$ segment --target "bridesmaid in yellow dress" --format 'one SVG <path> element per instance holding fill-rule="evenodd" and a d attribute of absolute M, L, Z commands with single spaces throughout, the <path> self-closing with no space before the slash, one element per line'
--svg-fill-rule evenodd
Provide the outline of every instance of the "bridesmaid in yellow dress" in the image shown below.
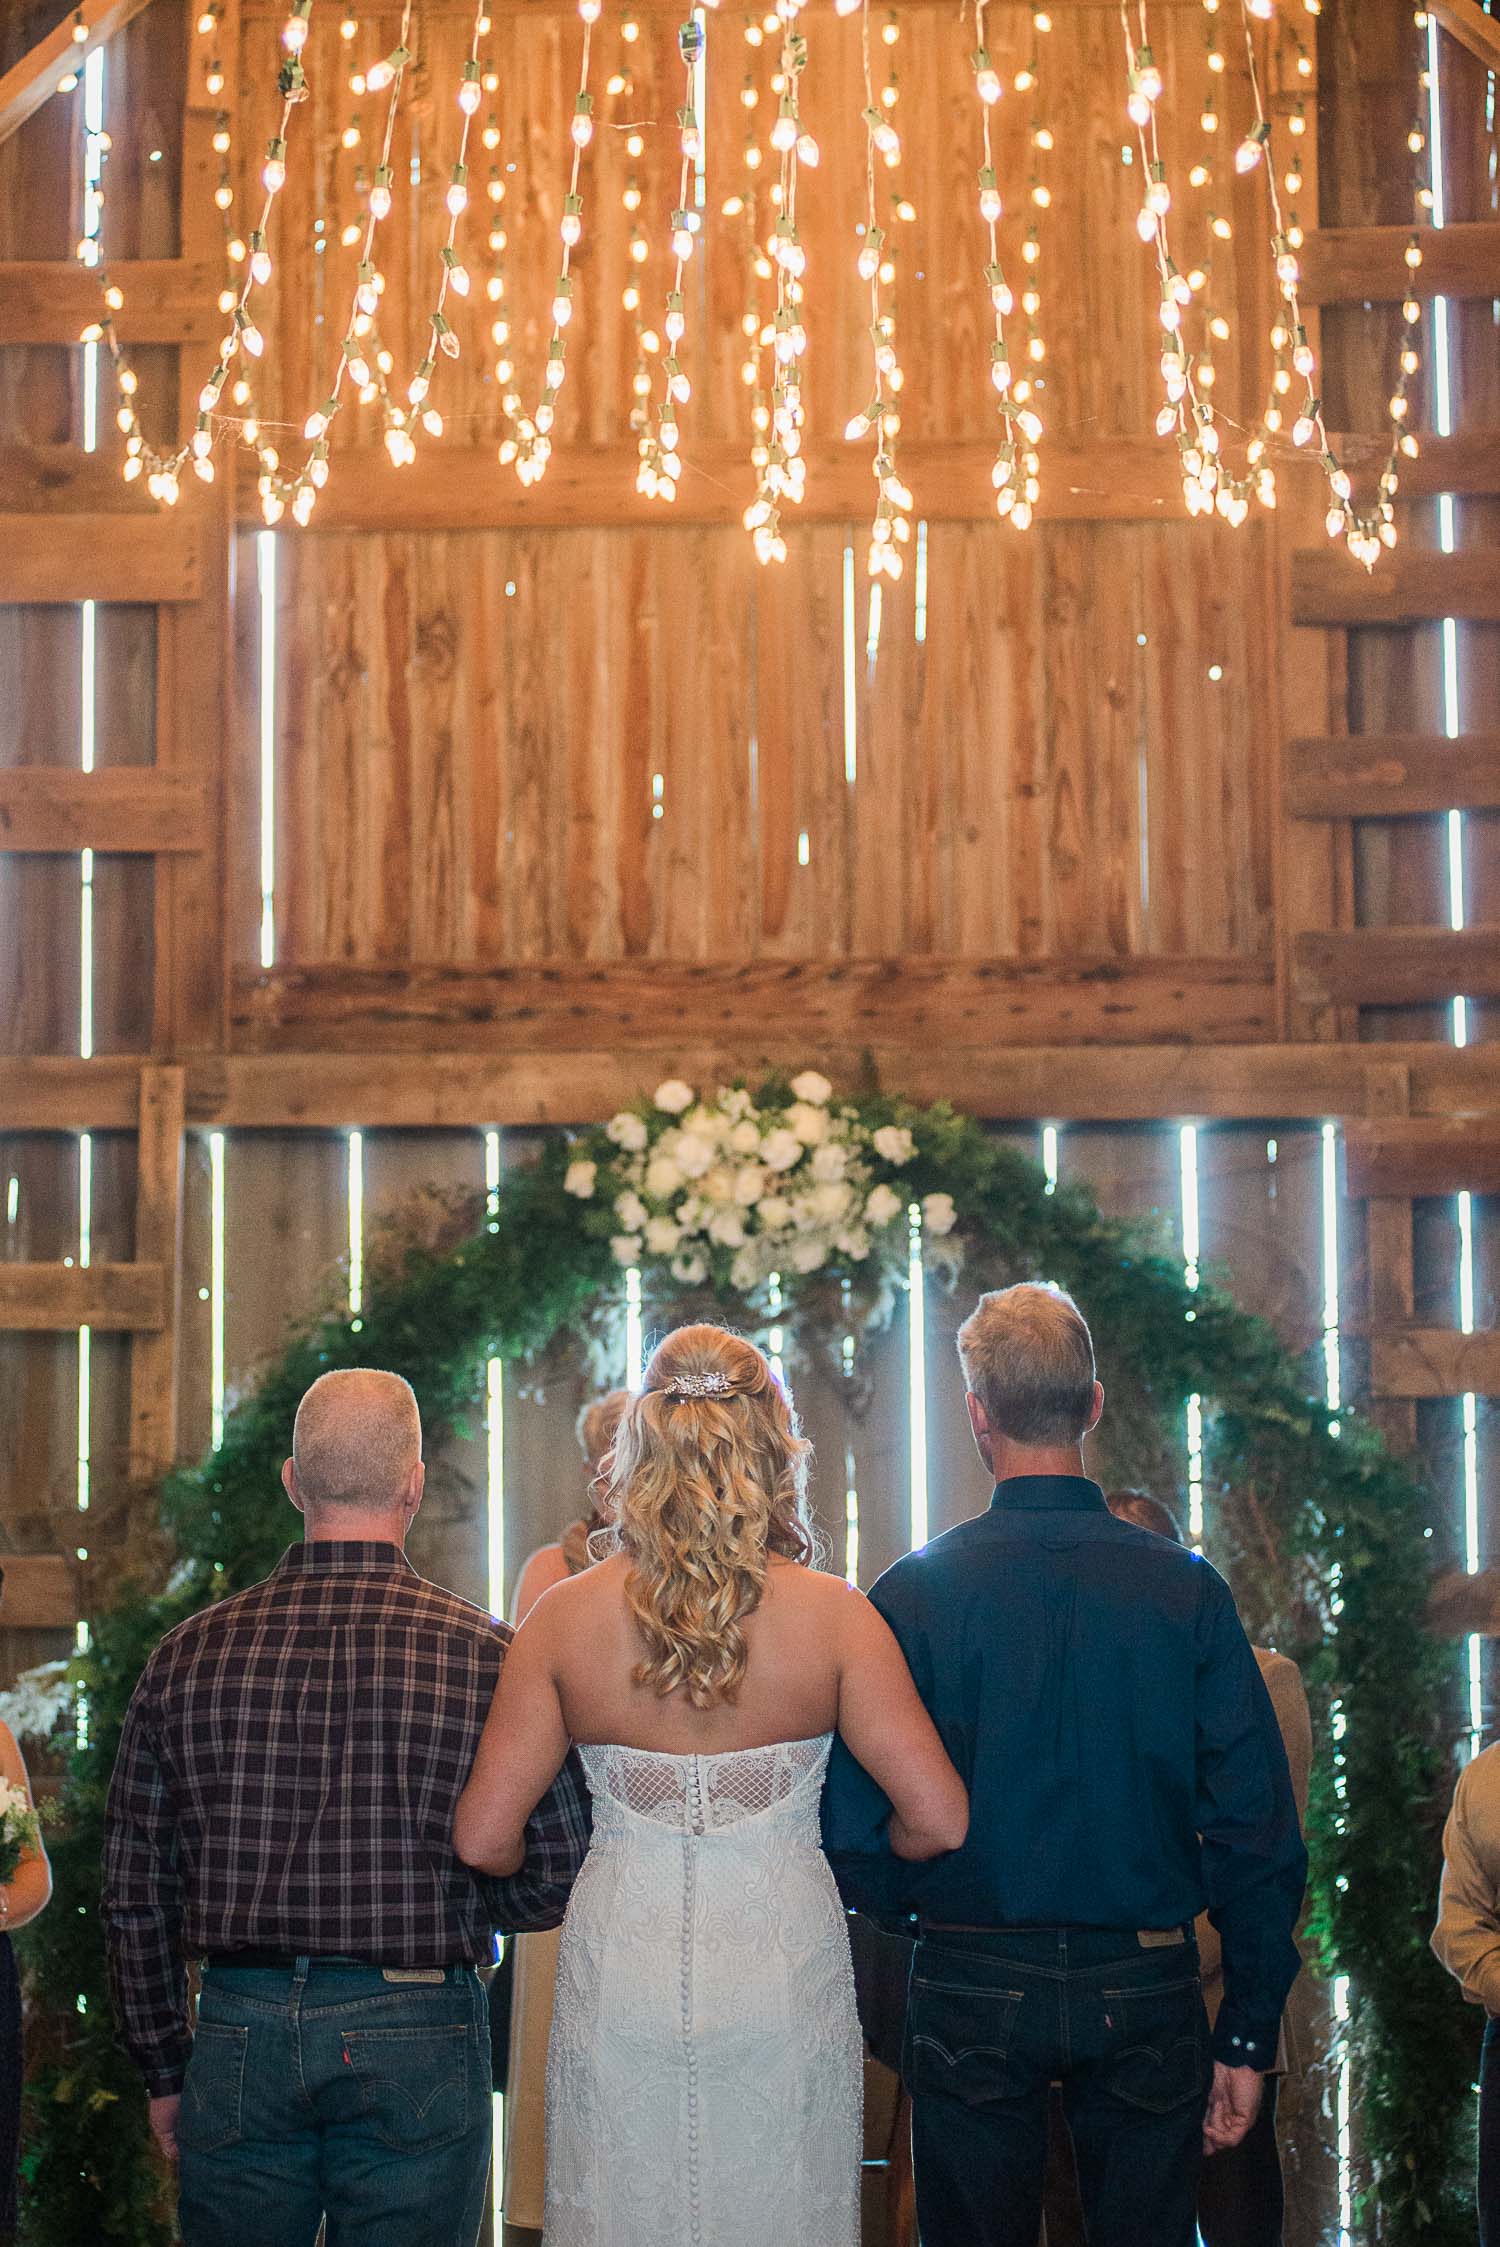
<path fill-rule="evenodd" d="M 540 2232 L 543 2221 L 544 2188 L 545 2078 L 560 1936 L 559 1931 L 516 1937 L 505 2129 L 504 2217 L 507 2227 Z M 630 1393 L 622 1388 L 586 1403 L 577 1421 L 578 1440 L 589 1472 L 590 1511 L 570 1525 L 559 1542 L 541 1548 L 526 1562 L 515 1588 L 512 1619 L 518 1626 L 544 1591 L 589 1566 L 588 1538 L 605 1523 L 592 1507 L 601 1465 L 609 1451 Z"/>

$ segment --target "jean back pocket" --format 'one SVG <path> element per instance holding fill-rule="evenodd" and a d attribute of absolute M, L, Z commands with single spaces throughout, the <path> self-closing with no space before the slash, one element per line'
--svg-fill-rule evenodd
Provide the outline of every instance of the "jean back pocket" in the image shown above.
<path fill-rule="evenodd" d="M 467 2024 L 435 2023 L 425 2026 L 344 2031 L 344 2055 L 358 2082 L 362 2110 L 378 2141 L 395 2151 L 417 2154 L 435 2151 L 463 2138 L 484 2109 L 478 2077 L 485 2072 L 486 2053 L 481 2053 L 475 2031 Z"/>
<path fill-rule="evenodd" d="M 975 2108 L 1018 2095 L 1025 2080 L 1014 2050 L 1016 2028 L 1024 1992 L 1007 1988 L 975 1988 L 962 1983 L 933 1980 L 914 1972 L 910 1984 L 902 2073 L 912 2096 L 944 2096 Z"/>
<path fill-rule="evenodd" d="M 1130 2106 L 1162 2115 L 1205 2095 L 1210 2073 L 1207 2057 L 1206 2020 L 1199 1980 L 1192 1976 L 1159 1985 L 1103 1990 L 1108 2055 L 1104 2073 L 1105 2088 L 1117 2099 Z"/>
<path fill-rule="evenodd" d="M 181 2143 L 190 2150 L 212 2154 L 238 2142 L 243 2134 L 243 2100 L 249 2027 L 199 2019 L 184 2083 L 178 2128 Z"/>

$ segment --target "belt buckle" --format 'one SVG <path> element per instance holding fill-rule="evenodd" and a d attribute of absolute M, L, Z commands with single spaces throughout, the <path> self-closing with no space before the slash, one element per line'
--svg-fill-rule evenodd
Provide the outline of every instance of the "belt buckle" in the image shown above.
<path fill-rule="evenodd" d="M 388 1983 L 403 1985 L 440 1985 L 446 1982 L 446 1970 L 440 1967 L 411 1969 L 393 1968 L 381 1968 L 382 1978 Z"/>

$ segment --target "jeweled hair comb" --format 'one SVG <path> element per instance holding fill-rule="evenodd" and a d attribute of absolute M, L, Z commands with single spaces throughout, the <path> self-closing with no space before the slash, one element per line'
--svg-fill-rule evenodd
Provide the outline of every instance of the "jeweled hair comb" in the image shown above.
<path fill-rule="evenodd" d="M 700 1373 L 684 1373 L 677 1376 L 664 1388 L 663 1393 L 670 1398 L 686 1398 L 699 1399 L 729 1395 L 732 1390 L 731 1378 L 719 1370 Z"/>

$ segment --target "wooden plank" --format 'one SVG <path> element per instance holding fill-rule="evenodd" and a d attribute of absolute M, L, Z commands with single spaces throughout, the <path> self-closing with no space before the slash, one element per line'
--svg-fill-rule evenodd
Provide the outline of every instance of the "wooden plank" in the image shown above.
<path fill-rule="evenodd" d="M 1500 621 L 1500 573 L 1491 550 L 1477 549 L 1452 553 L 1414 550 L 1405 546 L 1383 557 L 1369 573 L 1354 564 L 1342 547 L 1300 550 L 1292 558 L 1291 592 L 1293 622 L 1300 625 L 1392 626 L 1451 617 L 1483 621 Z"/>
<path fill-rule="evenodd" d="M 129 1130 L 136 1120 L 141 1057 L 121 1054 L 84 1059 L 51 1055 L 28 1058 L 0 1058 L 0 1128 L 7 1132 Z"/>
<path fill-rule="evenodd" d="M 1405 261 L 1413 230 L 1405 226 L 1326 228 L 1309 232 L 1301 252 L 1303 302 L 1310 305 L 1371 302 L 1398 302 L 1407 297 L 1487 298 L 1500 293 L 1500 221 L 1473 221 L 1420 230 L 1421 264 L 1413 269 Z"/>
<path fill-rule="evenodd" d="M 1044 960 L 779 960 L 744 963 L 611 962 L 508 967 L 415 965 L 384 968 L 329 965 L 236 973 L 233 1000 L 234 1042 L 240 1050 L 412 1049 L 438 1044 L 503 1051 L 660 1045 L 663 1020 L 692 1022 L 697 1037 L 781 1038 L 793 1019 L 808 1050 L 823 1040 L 854 1042 L 873 1037 L 931 1039 L 935 1045 L 984 1047 L 996 1042 L 1160 1042 L 1192 1036 L 1246 1043 L 1269 1034 L 1272 1011 L 1270 966 L 1256 959 L 1072 958 Z"/>
<path fill-rule="evenodd" d="M 1500 927 L 1474 926 L 1462 930 L 1398 927 L 1309 932 L 1296 938 L 1295 957 L 1301 990 L 1314 1003 L 1337 1001 L 1358 1005 L 1407 1006 L 1464 995 L 1475 998 L 1500 998 Z"/>
<path fill-rule="evenodd" d="M 1485 1119 L 1470 1117 L 1408 1118 L 1367 1122 L 1353 1126 L 1346 1136 L 1346 1191 L 1352 1199 L 1374 1196 L 1427 1197 L 1467 1191 L 1486 1194 L 1500 1193 L 1500 1117 Z"/>
<path fill-rule="evenodd" d="M 161 1328 L 166 1318 L 166 1273 L 158 1263 L 100 1263 L 87 1266 L 0 1262 L 0 1332 L 63 1332 L 86 1325 L 108 1331 L 141 1331 Z"/>
<path fill-rule="evenodd" d="M 126 25 L 148 4 L 148 0 L 76 0 L 53 30 L 43 37 L 0 79 L 0 141 L 4 141 L 41 108 L 59 90 L 62 77 L 81 74 L 86 55 Z M 80 22 L 88 37 L 81 41 L 75 39 L 74 26 Z"/>
<path fill-rule="evenodd" d="M 113 261 L 107 268 L 109 283 L 120 288 L 125 302 L 113 318 L 116 331 L 125 344 L 214 346 L 226 328 L 225 316 L 218 308 L 222 269 L 209 259 L 150 258 Z M 101 282 L 96 274 L 73 259 L 0 260 L 0 344 L 73 345 L 101 316 Z"/>
<path fill-rule="evenodd" d="M 1479 0 L 1426 0 L 1428 11 L 1446 31 L 1492 71 L 1500 71 L 1500 23 L 1480 6 Z"/>
<path fill-rule="evenodd" d="M 0 1630 L 70 1628 L 79 1616 L 80 1598 L 76 1571 L 71 1562 L 58 1553 L 37 1553 L 7 1553 L 3 1555 L 4 1587 L 0 1608 Z"/>
<path fill-rule="evenodd" d="M 137 1147 L 136 1256 L 165 1275 L 163 1318 L 149 1333 L 136 1335 L 131 1348 L 129 1453 L 132 1479 L 152 1479 L 175 1459 L 177 1418 L 176 1319 L 182 1243 L 182 1182 L 185 1111 L 185 1070 L 179 1065 L 147 1067 L 141 1077 Z"/>
<path fill-rule="evenodd" d="M 1500 1329 L 1465 1334 L 1455 1330 L 1415 1327 L 1371 1336 L 1371 1389 L 1376 1396 L 1413 1400 L 1458 1397 L 1470 1391 L 1486 1397 L 1500 1397 Z"/>
<path fill-rule="evenodd" d="M 57 605 L 92 600 L 103 603 L 180 604 L 197 600 L 202 580 L 202 532 L 197 520 L 176 512 L 157 515 L 75 515 L 17 514 L 0 516 L 0 604 Z"/>
<path fill-rule="evenodd" d="M 87 847 L 102 853 L 152 854 L 200 851 L 203 846 L 207 809 L 203 787 L 187 777 L 144 766 L 81 773 L 40 766 L 0 772 L 0 852 L 75 853 Z"/>
<path fill-rule="evenodd" d="M 1356 817 L 1417 817 L 1451 809 L 1500 809 L 1500 731 L 1456 737 L 1397 733 L 1297 739 L 1286 745 L 1283 793 L 1283 810 L 1294 820 L 1323 820 Z"/>

